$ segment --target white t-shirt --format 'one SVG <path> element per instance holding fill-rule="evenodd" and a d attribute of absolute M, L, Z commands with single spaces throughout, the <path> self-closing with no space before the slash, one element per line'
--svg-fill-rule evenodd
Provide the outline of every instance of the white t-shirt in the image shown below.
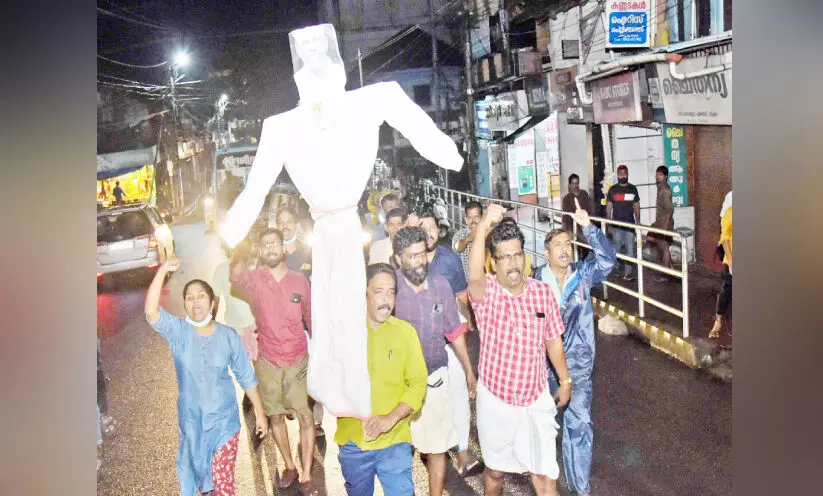
<path fill-rule="evenodd" d="M 369 264 L 382 263 L 390 263 L 391 256 L 393 255 L 393 249 L 391 240 L 388 237 L 380 240 L 373 242 L 370 248 L 369 257 Z"/>
<path fill-rule="evenodd" d="M 217 266 L 212 282 L 215 295 L 220 298 L 220 301 L 217 314 L 217 321 L 225 324 L 235 329 L 238 334 L 242 336 L 245 328 L 255 324 L 255 320 L 249 304 L 243 300 L 231 295 L 231 283 L 229 279 L 230 265 L 230 260 L 227 260 Z"/>

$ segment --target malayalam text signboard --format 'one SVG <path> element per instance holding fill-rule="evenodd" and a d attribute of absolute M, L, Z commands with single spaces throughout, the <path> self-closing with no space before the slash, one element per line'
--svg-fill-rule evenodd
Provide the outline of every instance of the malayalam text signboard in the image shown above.
<path fill-rule="evenodd" d="M 606 48 L 638 48 L 651 46 L 651 39 L 649 15 L 652 0 L 637 0 L 631 1 L 605 0 L 605 11 L 608 33 L 608 37 L 606 41 Z"/>
<path fill-rule="evenodd" d="M 687 160 L 685 130 L 683 126 L 664 124 L 663 129 L 664 151 L 664 164 L 669 170 L 668 182 L 672 190 L 672 200 L 673 206 L 678 207 L 688 206 Z"/>

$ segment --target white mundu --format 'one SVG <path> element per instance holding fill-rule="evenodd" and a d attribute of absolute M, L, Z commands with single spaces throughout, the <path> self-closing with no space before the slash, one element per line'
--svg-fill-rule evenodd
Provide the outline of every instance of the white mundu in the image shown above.
<path fill-rule="evenodd" d="M 290 33 L 294 75 L 301 101 L 293 110 L 267 118 L 264 122 L 259 147 L 245 188 L 227 214 L 220 231 L 228 245 L 234 246 L 243 239 L 260 212 L 264 199 L 284 166 L 298 189 L 309 205 L 315 222 L 314 231 L 312 285 L 312 338 L 309 348 L 308 392 L 336 415 L 363 417 L 371 415 L 370 382 L 367 367 L 367 344 L 365 300 L 366 278 L 360 234 L 362 230 L 356 207 L 370 176 L 378 149 L 379 127 L 384 121 L 404 135 L 423 157 L 444 168 L 459 171 L 464 162 L 452 140 L 438 129 L 429 116 L 413 102 L 396 82 L 384 82 L 345 92 L 346 77 L 332 24 L 323 24 L 299 29 Z"/>

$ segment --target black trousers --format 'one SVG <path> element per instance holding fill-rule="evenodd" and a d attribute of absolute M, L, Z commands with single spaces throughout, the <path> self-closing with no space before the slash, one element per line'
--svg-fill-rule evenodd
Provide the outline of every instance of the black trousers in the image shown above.
<path fill-rule="evenodd" d="M 716 315 L 725 316 L 732 301 L 732 275 L 729 271 L 728 265 L 724 264 L 723 275 L 722 273 L 723 280 L 716 304 Z"/>

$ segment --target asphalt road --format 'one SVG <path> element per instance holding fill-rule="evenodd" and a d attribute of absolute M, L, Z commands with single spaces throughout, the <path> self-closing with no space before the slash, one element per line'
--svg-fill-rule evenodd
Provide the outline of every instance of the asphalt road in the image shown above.
<path fill-rule="evenodd" d="M 732 387 L 702 372 L 689 369 L 629 337 L 598 336 L 593 415 L 595 426 L 595 457 L 592 478 L 593 495 L 660 495 L 731 494 Z M 149 278 L 136 276 L 114 279 L 98 293 L 98 331 L 107 381 L 110 412 L 117 422 L 116 431 L 105 439 L 104 465 L 98 474 L 98 495 L 178 495 L 175 462 L 177 444 L 175 375 L 167 343 L 146 324 L 142 309 Z M 284 466 L 270 436 L 255 450 L 247 426 L 254 423 L 249 412 L 242 428 L 236 472 L 238 495 L 297 495 L 296 487 L 275 492 L 275 475 Z M 222 255 L 217 244 L 205 240 L 203 226 L 192 224 L 173 228 L 184 268 L 170 279 L 163 304 L 172 312 L 182 314 L 182 284 L 193 277 L 208 277 Z M 343 480 L 337 461 L 337 449 L 332 440 L 336 421 L 328 413 L 323 420 L 328 442 L 320 442 L 312 477 L 328 496 L 344 495 Z M 454 495 L 482 495 L 482 485 L 479 474 L 462 480 L 451 467 L 447 475 L 447 493 Z M 533 494 L 526 476 L 507 476 L 504 494 L 522 495 Z M 417 495 L 428 495 L 426 471 L 418 458 L 414 460 L 414 476 Z M 297 460 L 297 424 L 290 423 L 293 454 Z M 470 337 L 471 359 L 476 360 L 478 348 L 477 336 Z M 480 453 L 473 421 L 471 450 Z M 561 474 L 561 494 L 568 494 Z"/>

